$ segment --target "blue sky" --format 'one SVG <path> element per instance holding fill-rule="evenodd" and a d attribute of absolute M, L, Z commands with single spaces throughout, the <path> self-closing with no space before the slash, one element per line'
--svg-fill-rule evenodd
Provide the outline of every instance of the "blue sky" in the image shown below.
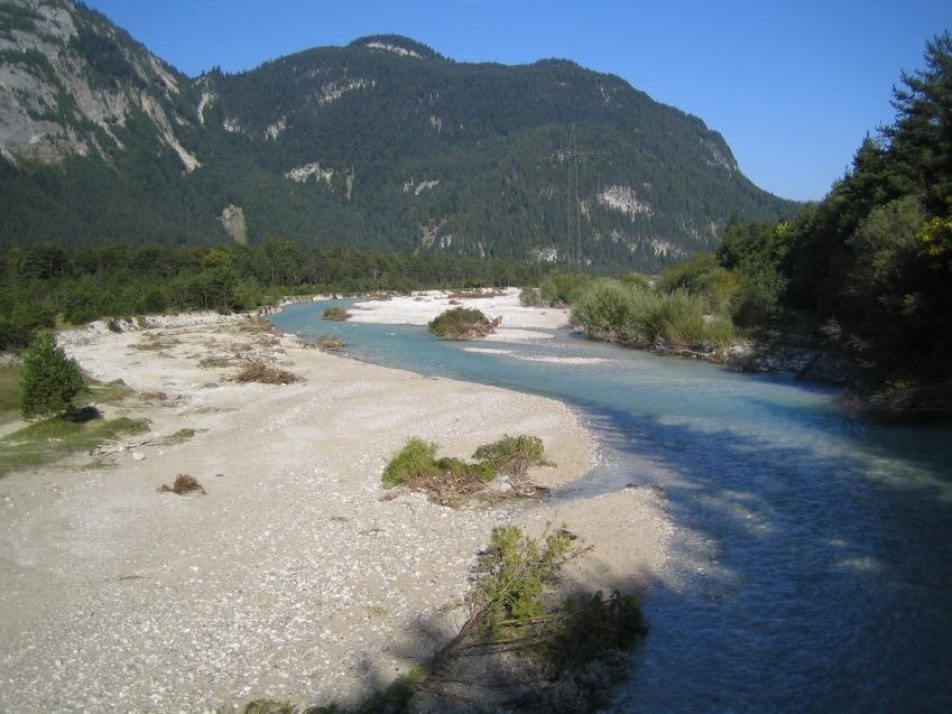
<path fill-rule="evenodd" d="M 725 136 L 745 174 L 765 190 L 790 199 L 820 199 L 846 170 L 865 133 L 892 122 L 891 92 L 902 72 L 922 68 L 925 41 L 952 27 L 952 3 L 947 0 L 864 1 L 770 0 L 750 1 L 622 0 L 347 0 L 86 0 L 87 5 L 100 11 L 181 71 L 193 76 L 216 65 L 228 73 L 249 69 L 270 59 L 315 46 L 342 45 L 367 34 L 396 33 L 409 36 L 458 61 L 521 64 L 552 57 L 568 58 L 594 70 L 617 74 L 655 99 L 696 115 Z"/>

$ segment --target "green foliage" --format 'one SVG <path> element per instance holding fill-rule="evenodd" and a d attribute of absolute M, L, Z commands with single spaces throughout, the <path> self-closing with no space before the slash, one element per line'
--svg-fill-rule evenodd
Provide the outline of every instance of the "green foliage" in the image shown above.
<path fill-rule="evenodd" d="M 554 583 L 561 568 L 573 556 L 572 538 L 564 529 L 548 535 L 541 545 L 534 539 L 526 537 L 517 526 L 493 528 L 490 544 L 477 566 L 477 589 L 473 596 L 475 609 L 484 612 L 485 637 L 497 637 L 532 624 L 534 620 L 545 614 L 547 609 L 543 599 L 545 592 Z"/>
<path fill-rule="evenodd" d="M 67 358 L 62 348 L 57 345 L 51 333 L 40 333 L 34 339 L 24 356 L 21 371 L 21 387 L 20 406 L 23 417 L 27 419 L 46 418 L 64 413 L 72 407 L 73 399 L 86 387 L 80 372 L 74 360 Z"/>
<path fill-rule="evenodd" d="M 527 435 L 512 436 L 506 435 L 502 439 L 494 443 L 478 447 L 473 457 L 491 465 L 495 471 L 517 474 L 525 474 L 528 468 L 532 466 L 545 466 L 552 465 L 546 457 L 542 441 L 539 437 Z"/>
<path fill-rule="evenodd" d="M 540 288 L 536 287 L 525 287 L 520 292 L 520 304 L 524 306 L 533 307 L 543 306 L 545 303 L 542 297 Z"/>
<path fill-rule="evenodd" d="M 574 304 L 591 282 L 591 277 L 585 275 L 556 272 L 546 277 L 540 285 L 540 294 L 542 303 L 554 306 L 566 306 Z"/>
<path fill-rule="evenodd" d="M 293 241 L 273 240 L 257 246 L 223 246 L 216 249 L 149 245 L 67 246 L 41 245 L 0 249 L 0 349 L 26 347 L 36 329 L 53 327 L 56 313 L 68 324 L 82 324 L 93 319 L 199 309 L 226 311 L 251 309 L 289 294 L 349 293 L 374 289 L 405 290 L 428 288 L 499 286 L 517 282 L 537 282 L 542 274 L 541 266 L 455 256 L 401 255 L 346 249 L 306 248 Z"/>
<path fill-rule="evenodd" d="M 413 667 L 408 672 L 397 677 L 390 685 L 370 698 L 359 707 L 359 714 L 395 714 L 409 711 L 408 706 L 417 689 L 425 680 L 426 675 L 424 669 L 420 667 Z"/>
<path fill-rule="evenodd" d="M 10 307 L 0 315 L 0 350 L 15 348 L 20 348 L 28 346 L 37 330 L 49 329 L 54 326 L 53 314 L 49 307 L 41 303 L 8 297 L 6 300 L 0 300 Z"/>
<path fill-rule="evenodd" d="M 660 347 L 671 350 L 696 350 L 708 352 L 726 345 L 734 336 L 728 315 L 709 314 L 711 299 L 691 293 L 681 288 L 667 294 L 647 287 L 640 281 L 630 283 L 609 279 L 599 279 L 594 282 L 572 308 L 572 322 L 580 326 L 592 337 L 638 347 Z"/>
<path fill-rule="evenodd" d="M 440 476 L 442 471 L 436 459 L 437 444 L 414 437 L 391 459 L 384 471 L 382 479 L 384 487 L 391 487 L 402 484 Z"/>
<path fill-rule="evenodd" d="M 443 339 L 450 340 L 467 340 L 488 334 L 492 331 L 493 327 L 489 319 L 478 309 L 472 308 L 457 307 L 443 312 L 428 324 L 429 332 Z"/>
<path fill-rule="evenodd" d="M 569 596 L 563 603 L 560 614 L 560 627 L 555 628 L 554 636 L 544 644 L 546 659 L 557 672 L 578 672 L 609 650 L 627 651 L 649 631 L 641 610 L 640 602 L 634 595 L 622 593 L 616 590 L 606 599 L 601 591 L 588 595 Z"/>
<path fill-rule="evenodd" d="M 883 388 L 872 407 L 879 413 L 894 408 L 896 413 L 942 415 L 952 412 L 952 403 L 941 404 L 952 376 L 952 251 L 952 116 L 952 37 L 947 31 L 926 44 L 925 69 L 902 75 L 902 85 L 894 90 L 895 122 L 881 130 L 878 137 L 866 139 L 857 151 L 850 169 L 821 203 L 806 208 L 790 224 L 732 224 L 718 253 L 722 265 L 737 275 L 738 289 L 732 298 L 732 313 L 741 325 L 764 326 L 783 311 L 807 311 L 816 323 L 830 322 L 837 327 L 826 334 L 826 342 L 860 358 Z"/>
<path fill-rule="evenodd" d="M 19 416 L 19 392 L 20 370 L 19 366 L 2 366 L 0 369 L 0 423 L 14 419 Z"/>
<path fill-rule="evenodd" d="M 541 440 L 537 437 L 522 435 L 514 437 L 506 436 L 500 441 L 479 447 L 473 457 L 480 460 L 474 463 L 453 457 L 437 458 L 437 445 L 415 437 L 411 438 L 404 447 L 391 458 L 382 475 L 382 484 L 387 488 L 404 484 L 414 489 L 426 491 L 432 500 L 443 505 L 459 506 L 470 496 L 483 490 L 486 483 L 491 482 L 501 474 L 512 477 L 517 484 L 526 474 L 528 467 L 539 465 L 553 466 L 546 458 Z M 533 490 L 516 489 L 510 495 L 529 495 Z"/>

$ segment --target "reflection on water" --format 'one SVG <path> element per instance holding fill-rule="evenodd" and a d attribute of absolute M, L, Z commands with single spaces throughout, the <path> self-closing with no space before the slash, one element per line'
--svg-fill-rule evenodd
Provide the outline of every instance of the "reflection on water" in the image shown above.
<path fill-rule="evenodd" d="M 603 460 L 593 473 L 561 498 L 577 498 L 635 483 L 656 486 L 665 492 L 677 531 L 670 562 L 658 578 L 647 603 L 652 632 L 638 657 L 617 711 L 662 712 L 841 712 L 952 711 L 952 432 L 947 428 L 876 427 L 841 411 L 832 391 L 779 376 L 739 375 L 696 361 L 657 357 L 560 333 L 553 339 L 528 344 L 439 342 L 419 328 L 331 323 L 320 320 L 325 304 L 294 305 L 273 320 L 281 329 L 315 335 L 336 332 L 347 344 L 347 353 L 365 361 L 551 396 L 575 405 L 603 442 Z"/>

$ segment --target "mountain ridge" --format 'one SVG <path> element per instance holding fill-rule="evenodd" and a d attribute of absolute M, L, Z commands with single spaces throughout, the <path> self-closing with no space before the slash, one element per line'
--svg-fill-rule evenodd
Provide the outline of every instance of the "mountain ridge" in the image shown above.
<path fill-rule="evenodd" d="M 656 102 L 618 76 L 590 71 L 569 60 L 545 59 L 526 65 L 457 62 L 410 38 L 387 34 L 363 36 L 342 47 L 315 47 L 265 62 L 251 70 L 227 75 L 216 68 L 190 80 L 99 14 L 67 0 L 8 0 L 0 8 L 0 244 L 46 240 L 195 242 L 260 241 L 274 234 L 317 245 L 348 244 L 373 249 L 458 252 L 469 255 L 653 268 L 717 244 L 729 217 L 774 218 L 792 213 L 798 205 L 761 191 L 742 175 L 726 140 L 697 117 Z"/>

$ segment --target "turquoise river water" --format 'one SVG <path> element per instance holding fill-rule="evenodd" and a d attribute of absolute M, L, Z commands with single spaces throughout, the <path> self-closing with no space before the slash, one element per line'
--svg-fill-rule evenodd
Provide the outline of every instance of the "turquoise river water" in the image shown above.
<path fill-rule="evenodd" d="M 363 361 L 553 397 L 572 405 L 603 443 L 599 467 L 560 498 L 580 498 L 634 484 L 659 487 L 666 494 L 675 531 L 670 562 L 651 589 L 645 607 L 652 631 L 632 662 L 631 677 L 619 696 L 618 712 L 952 712 L 952 430 L 948 427 L 881 427 L 855 417 L 839 406 L 834 390 L 800 383 L 786 376 L 737 374 L 706 363 L 654 355 L 588 341 L 564 330 L 536 343 L 452 343 L 435 340 L 422 328 L 327 322 L 320 318 L 328 302 L 293 305 L 272 319 L 279 328 L 309 337 L 336 331 L 347 344 L 346 353 Z"/>

